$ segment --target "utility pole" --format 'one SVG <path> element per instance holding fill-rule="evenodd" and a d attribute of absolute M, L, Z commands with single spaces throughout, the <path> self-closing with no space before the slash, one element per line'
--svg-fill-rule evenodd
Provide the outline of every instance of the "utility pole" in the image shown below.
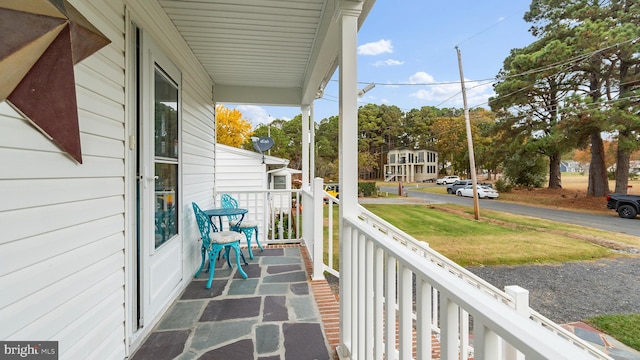
<path fill-rule="evenodd" d="M 474 214 L 475 219 L 479 221 L 479 202 L 477 188 L 477 180 L 473 144 L 472 137 L 466 93 L 463 70 L 460 48 L 456 46 L 457 55 L 460 75 L 462 91 L 466 129 L 468 145 L 469 158 L 473 192 Z"/>
<path fill-rule="evenodd" d="M 268 129 L 268 137 L 271 137 L 271 124 L 272 122 L 271 115 L 268 115 L 269 120 Z M 268 155 L 270 155 L 270 148 L 268 151 Z"/>

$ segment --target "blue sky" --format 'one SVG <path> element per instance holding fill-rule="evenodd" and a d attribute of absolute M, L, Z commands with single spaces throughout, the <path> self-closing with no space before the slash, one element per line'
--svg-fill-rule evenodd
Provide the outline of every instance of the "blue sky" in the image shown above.
<path fill-rule="evenodd" d="M 373 81 L 377 86 L 362 97 L 359 106 L 368 103 L 395 105 L 404 111 L 424 106 L 463 107 L 459 71 L 455 46 L 460 47 L 469 107 L 486 106 L 487 99 L 493 94 L 491 82 L 502 66 L 503 61 L 511 49 L 527 46 L 535 40 L 528 32 L 530 25 L 522 19 L 530 4 L 530 0 L 492 0 L 488 1 L 468 0 L 378 0 L 358 35 L 358 80 L 362 88 Z M 300 109 L 289 107 L 241 106 L 226 105 L 241 111 L 245 119 L 251 121 L 254 126 L 276 119 L 290 119 L 300 113 Z M 318 122 L 324 118 L 338 114 L 338 90 L 337 85 L 338 71 L 327 86 L 323 97 L 314 103 L 314 118 Z"/>

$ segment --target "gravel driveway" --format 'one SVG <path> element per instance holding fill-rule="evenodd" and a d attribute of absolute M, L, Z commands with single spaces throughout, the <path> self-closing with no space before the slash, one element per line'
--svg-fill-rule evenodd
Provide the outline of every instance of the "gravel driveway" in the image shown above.
<path fill-rule="evenodd" d="M 571 262 L 554 265 L 488 266 L 484 267 L 468 267 L 469 270 L 500 289 L 510 285 L 519 285 L 529 291 L 530 307 L 557 323 L 566 323 L 584 320 L 599 315 L 629 313 L 640 313 L 640 257 L 630 257 L 628 258 L 608 259 L 592 261 Z"/>

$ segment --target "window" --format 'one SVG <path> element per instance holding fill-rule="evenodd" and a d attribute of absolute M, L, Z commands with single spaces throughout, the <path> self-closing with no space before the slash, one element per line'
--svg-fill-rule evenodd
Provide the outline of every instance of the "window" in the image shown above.
<path fill-rule="evenodd" d="M 281 176 L 276 175 L 275 177 L 274 175 L 274 189 L 287 189 L 286 182 L 286 176 L 279 175 Z"/>
<path fill-rule="evenodd" d="M 155 243 L 156 249 L 177 234 L 178 215 L 177 211 L 178 168 L 178 86 L 156 65 L 154 83 L 155 104 L 154 137 L 155 152 L 154 156 L 156 208 L 155 209 L 155 225 L 156 239 Z"/>

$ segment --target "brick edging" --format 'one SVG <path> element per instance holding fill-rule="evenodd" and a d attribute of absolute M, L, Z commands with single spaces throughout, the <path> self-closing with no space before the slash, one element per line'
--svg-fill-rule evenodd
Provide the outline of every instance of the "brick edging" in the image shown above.
<path fill-rule="evenodd" d="M 320 280 L 311 280 L 310 275 L 312 272 L 312 263 L 307 249 L 304 245 L 300 245 L 301 254 L 304 260 L 308 279 L 312 289 L 314 297 L 320 313 L 326 338 L 330 347 L 332 359 L 337 359 L 336 347 L 339 345 L 340 338 L 339 311 L 339 303 L 337 298 L 333 293 L 326 279 Z"/>
<path fill-rule="evenodd" d="M 334 295 L 326 279 L 320 280 L 311 280 L 310 275 L 312 272 L 312 263 L 307 248 L 301 244 L 300 247 L 301 254 L 304 260 L 307 274 L 316 302 L 320 312 L 324 328 L 325 335 L 329 344 L 332 359 L 338 359 L 336 348 L 340 343 L 340 312 L 338 296 Z M 441 350 L 439 340 L 432 332 L 432 353 L 431 355 L 433 359 L 439 359 Z M 417 357 L 416 336 L 416 329 L 414 325 L 412 334 L 413 346 L 413 357 Z M 396 338 L 397 343 L 400 338 Z M 473 360 L 473 358 L 468 359 Z"/>

